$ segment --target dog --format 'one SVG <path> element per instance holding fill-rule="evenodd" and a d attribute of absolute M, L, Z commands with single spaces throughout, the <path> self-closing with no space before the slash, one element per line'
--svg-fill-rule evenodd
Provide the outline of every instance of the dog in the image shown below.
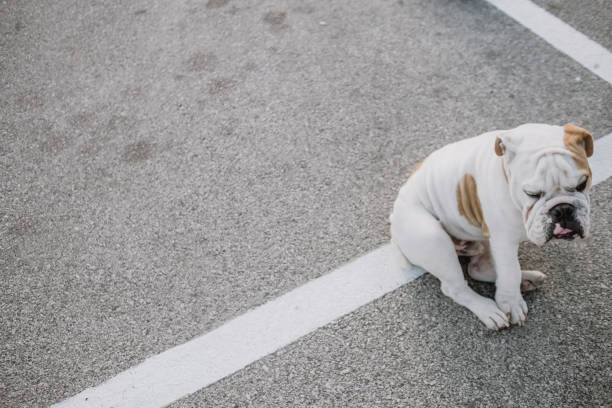
<path fill-rule="evenodd" d="M 587 158 L 593 154 L 593 137 L 587 130 L 575 125 L 555 126 L 543 124 L 525 124 L 510 130 L 493 131 L 448 145 L 436 151 L 419 164 L 399 191 L 390 218 L 392 243 L 410 263 L 421 267 L 440 279 L 442 293 L 471 311 L 490 329 L 498 330 L 514 324 L 523 325 L 529 311 L 520 290 L 531 290 L 543 282 L 547 276 L 538 271 L 521 270 L 518 259 L 519 242 L 528 240 L 539 246 L 556 239 L 570 240 L 588 236 L 590 221 L 590 204 L 589 193 L 592 176 Z M 468 286 L 457 255 L 471 256 L 467 269 L 472 279 L 496 283 L 495 300 L 479 295 Z"/>

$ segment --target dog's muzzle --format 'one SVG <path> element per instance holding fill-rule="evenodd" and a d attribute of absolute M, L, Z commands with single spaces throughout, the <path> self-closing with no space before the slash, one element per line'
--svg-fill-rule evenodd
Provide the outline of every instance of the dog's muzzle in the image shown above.
<path fill-rule="evenodd" d="M 549 210 L 549 215 L 552 221 L 547 230 L 547 241 L 554 239 L 559 239 L 572 240 L 578 237 L 584 238 L 584 232 L 581 223 L 578 221 L 576 207 L 567 203 L 562 203 L 556 205 Z"/>

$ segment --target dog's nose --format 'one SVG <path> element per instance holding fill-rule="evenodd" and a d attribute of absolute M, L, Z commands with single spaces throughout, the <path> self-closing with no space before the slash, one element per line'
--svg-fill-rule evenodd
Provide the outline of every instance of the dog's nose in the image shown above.
<path fill-rule="evenodd" d="M 553 222 L 558 222 L 573 219 L 576 209 L 573 205 L 566 203 L 562 203 L 557 205 L 556 205 L 549 210 L 549 214 L 551 215 Z"/>

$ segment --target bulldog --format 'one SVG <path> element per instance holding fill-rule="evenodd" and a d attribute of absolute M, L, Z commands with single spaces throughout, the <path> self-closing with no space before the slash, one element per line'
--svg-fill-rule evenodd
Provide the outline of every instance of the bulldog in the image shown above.
<path fill-rule="evenodd" d="M 540 246 L 552 240 L 584 238 L 589 232 L 591 170 L 587 158 L 593 154 L 593 138 L 589 132 L 575 125 L 555 126 L 543 124 L 526 124 L 510 130 L 494 131 L 448 145 L 434 152 L 418 165 L 400 190 L 390 217 L 392 242 L 410 263 L 421 267 L 440 279 L 442 293 L 470 310 L 490 329 L 498 330 L 513 324 L 524 325 L 528 310 L 520 290 L 532 290 L 547 277 L 539 271 L 521 270 L 518 259 L 519 242 L 528 240 Z M 496 286 L 495 300 L 479 295 L 468 286 L 457 255 L 469 256 L 468 273 L 475 280 L 494 282 Z"/>

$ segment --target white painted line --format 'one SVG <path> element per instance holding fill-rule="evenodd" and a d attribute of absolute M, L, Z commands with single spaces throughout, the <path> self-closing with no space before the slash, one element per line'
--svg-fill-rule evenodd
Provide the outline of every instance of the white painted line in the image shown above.
<path fill-rule="evenodd" d="M 486 0 L 490 3 L 545 40 L 558 50 L 566 54 L 589 70 L 608 82 L 612 84 L 612 53 L 569 25 L 528 0 Z"/>
<path fill-rule="evenodd" d="M 588 159 L 592 172 L 592 185 L 598 184 L 612 176 L 612 133 L 596 140 L 595 141 L 594 153 L 592 157 Z"/>
<path fill-rule="evenodd" d="M 210 332 L 146 360 L 142 363 L 119 374 L 101 385 L 86 390 L 77 395 L 58 404 L 53 407 L 111 407 L 116 408 L 161 407 L 211 384 L 231 374 L 307 334 L 352 311 L 415 279 L 424 272 L 419 268 L 404 268 L 398 265 L 394 246 L 387 244 L 330 273 L 309 282 L 283 295 L 230 321 Z"/>
<path fill-rule="evenodd" d="M 393 244 L 387 244 L 319 278 L 315 279 L 228 322 L 219 328 L 148 359 L 142 363 L 121 373 L 100 385 L 86 390 L 75 396 L 53 406 L 57 408 L 79 407 L 116 408 L 161 407 L 209 385 L 233 373 L 317 329 L 419 277 L 424 273 L 422 269 L 408 265 Z M 612 176 L 612 133 L 595 141 L 595 152 L 590 161 L 594 185 Z"/>

